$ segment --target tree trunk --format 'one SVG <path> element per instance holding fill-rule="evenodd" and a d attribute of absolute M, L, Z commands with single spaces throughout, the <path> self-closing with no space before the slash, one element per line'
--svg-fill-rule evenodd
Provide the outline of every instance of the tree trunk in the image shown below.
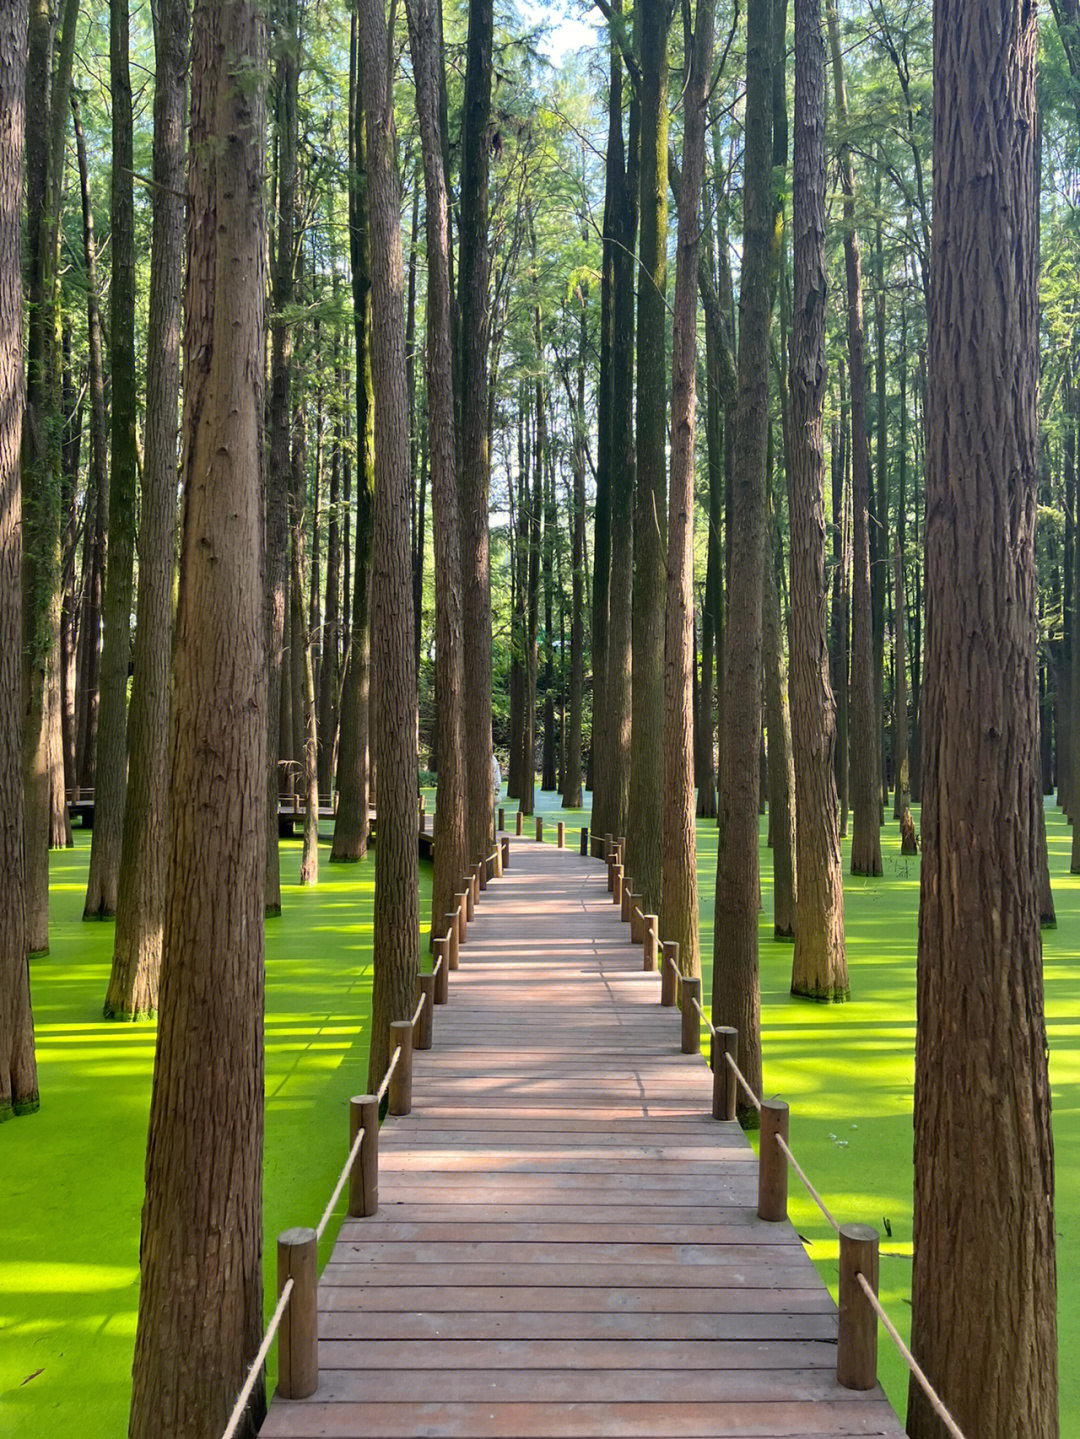
<path fill-rule="evenodd" d="M 541 526 L 543 502 L 543 479 L 547 448 L 546 413 L 542 378 L 538 376 L 534 389 L 535 431 L 532 459 L 533 476 L 529 515 L 525 707 L 522 730 L 522 765 L 520 807 L 523 813 L 531 816 L 534 812 L 536 716 L 538 679 L 538 648 Z M 535 311 L 536 345 L 538 356 L 541 350 L 540 311 Z"/>
<path fill-rule="evenodd" d="M 789 938 L 794 935 L 798 870 L 795 865 L 795 784 L 788 703 L 788 673 L 783 651 L 782 628 L 777 576 L 783 564 L 780 535 L 777 530 L 773 544 L 766 543 L 763 571 L 763 644 L 769 802 L 769 825 L 772 838 L 774 882 L 774 937 Z"/>
<path fill-rule="evenodd" d="M 161 954 L 168 816 L 167 801 L 176 510 L 177 431 L 183 298 L 185 135 L 189 0 L 169 0 L 155 9 L 154 179 L 149 322 L 147 336 L 146 436 L 139 539 L 139 584 L 129 731 L 130 751 L 128 797 L 125 807 L 112 970 L 104 1008 L 106 1017 L 134 1018 L 156 1012 Z"/>
<path fill-rule="evenodd" d="M 297 736 L 295 755 L 300 765 L 299 779 L 304 801 L 303 840 L 299 880 L 302 885 L 315 885 L 318 880 L 318 743 L 310 611 L 304 612 L 308 592 L 305 535 L 305 499 L 307 472 L 307 416 L 302 394 L 298 386 L 293 389 L 292 445 L 290 490 L 291 628 L 293 670 L 298 682 L 294 698 L 294 725 Z"/>
<path fill-rule="evenodd" d="M 440 130 L 440 47 L 434 0 L 409 0 L 408 19 L 423 154 L 427 256 L 427 384 L 435 561 L 438 785 L 436 803 L 431 936 L 441 936 L 469 861 L 465 814 L 464 693 L 461 568 L 453 378 L 453 342 L 451 312 L 449 203 Z"/>
<path fill-rule="evenodd" d="M 331 792 L 337 731 L 337 711 L 340 676 L 340 522 L 341 502 L 340 498 L 343 437 L 341 413 L 335 406 L 332 432 L 327 533 L 327 553 L 323 640 L 317 725 L 320 738 L 319 761 L 319 793 L 329 796 Z M 340 338 L 335 334 L 334 351 L 334 372 L 339 394 L 343 392 L 344 377 L 339 352 Z"/>
<path fill-rule="evenodd" d="M 111 462 L 108 557 L 105 577 L 99 720 L 95 781 L 94 817 L 84 919 L 105 918 L 116 914 L 127 779 L 127 693 L 131 640 L 137 465 L 135 430 L 137 398 L 134 346 L 135 300 L 135 264 L 132 101 L 129 66 L 129 17 L 127 0 L 110 0 L 110 71 L 112 132 L 111 247 L 112 271 L 110 289 Z"/>
<path fill-rule="evenodd" d="M 526 604 L 528 560 L 529 509 L 528 505 L 527 412 L 527 391 L 522 383 L 518 389 L 518 447 L 517 466 L 518 494 L 514 524 L 515 543 L 512 563 L 514 574 L 511 629 L 512 645 L 510 684 L 511 721 L 507 797 L 521 800 L 524 774 L 524 712 L 526 692 L 527 614 Z"/>
<path fill-rule="evenodd" d="M 374 398 L 372 362 L 371 264 L 368 205 L 367 146 L 363 101 L 363 74 L 360 49 L 355 32 L 351 49 L 350 112 L 350 256 L 353 298 L 357 435 L 355 564 L 349 657 L 342 692 L 338 770 L 338 804 L 330 862 L 358 862 L 366 856 L 369 830 L 369 739 L 371 728 L 371 637 L 370 622 L 375 499 Z"/>
<path fill-rule="evenodd" d="M 847 296 L 848 352 L 851 387 L 851 438 L 853 529 L 853 610 L 850 747 L 853 824 L 851 870 L 855 875 L 880 875 L 882 871 L 880 843 L 880 772 L 873 670 L 873 624 L 870 573 L 870 503 L 866 407 L 865 346 L 860 246 L 855 225 L 854 175 L 849 146 L 845 142 L 840 149 L 841 184 L 843 193 L 845 273 Z M 826 0 L 837 112 L 842 126 L 848 122 L 836 0 Z"/>
<path fill-rule="evenodd" d="M 24 378 L 22 364 L 23 304 L 21 265 L 21 226 L 28 20 L 27 0 L 14 0 L 0 14 L 0 112 L 5 118 L 0 128 L 0 438 L 0 814 L 0 872 L 5 877 L 0 889 L 0 1122 L 39 1108 L 33 1020 L 30 998 L 24 882 L 23 799 L 20 780 L 22 648 L 23 644 L 21 575 L 22 557 L 20 446 L 24 401 Z"/>
<path fill-rule="evenodd" d="M 998 0 L 935 0 L 932 285 L 929 319 L 927 521 L 927 654 L 915 1098 L 915 1162 L 912 1350 L 965 1434 L 1053 1439 L 1058 1428 L 1054 1186 L 1038 892 L 1040 810 L 1034 616 L 1038 358 L 1038 193 L 1035 10 Z M 914 1380 L 909 1389 L 908 1432 L 915 1439 L 938 1439 L 943 1427 Z"/>
<path fill-rule="evenodd" d="M 761 739 L 762 611 L 770 323 L 770 277 L 773 218 L 771 131 L 771 0 L 749 0 L 747 30 L 746 154 L 738 364 L 738 410 L 730 535 L 737 538 L 730 547 L 729 618 L 725 658 L 725 741 L 722 751 L 714 925 L 713 1021 L 739 1029 L 739 1066 L 755 1093 L 761 1088 L 760 1005 L 758 974 L 758 910 L 760 901 L 758 843 L 759 750 Z M 741 1100 L 740 1112 L 748 1123 L 752 1115 Z"/>
<path fill-rule="evenodd" d="M 583 284 L 579 315 L 577 385 L 574 421 L 573 480 L 571 528 L 571 616 L 569 714 L 564 720 L 563 748 L 562 804 L 565 809 L 579 809 L 582 805 L 582 702 L 584 683 L 584 608 L 587 421 L 585 407 L 586 386 L 587 324 L 586 304 L 588 295 L 588 286 Z M 607 575 L 605 570 L 602 629 L 606 637 Z M 610 517 L 607 513 L 603 522 L 608 529 L 606 566 L 610 564 Z M 594 634 L 594 697 L 596 693 L 595 640 Z M 593 616 L 599 613 L 594 589 Z M 610 494 L 604 504 L 609 505 Z"/>
<path fill-rule="evenodd" d="M 77 580 L 77 542 L 79 523 L 76 499 L 80 473 L 83 421 L 83 403 L 77 393 L 72 367 L 72 338 L 70 317 L 66 316 L 63 323 L 62 354 L 62 411 L 64 418 L 64 437 L 62 451 L 63 490 L 61 498 L 64 529 L 62 540 L 63 571 L 60 643 L 60 665 L 64 780 L 65 792 L 76 790 L 77 772 L 75 755 L 76 709 L 76 659 L 81 601 L 80 586 Z M 87 513 L 88 529 L 92 512 L 88 494 Z"/>
<path fill-rule="evenodd" d="M 633 875 L 644 911 L 660 913 L 662 882 L 662 852 L 655 839 L 663 830 L 664 747 L 664 620 L 665 598 L 667 398 L 666 332 L 668 145 L 667 49 L 670 9 L 663 0 L 637 0 L 635 24 L 640 64 L 639 97 L 641 120 L 636 422 L 637 464 L 635 504 L 632 621 L 632 710 L 629 811 L 627 821 L 627 871 Z"/>
<path fill-rule="evenodd" d="M 541 790 L 550 792 L 557 789 L 557 743 L 555 731 L 554 651 L 554 550 L 556 542 L 556 526 L 553 465 L 549 457 L 545 467 L 542 556 L 544 603 L 544 640 L 545 668 L 544 731 L 541 782 Z"/>
<path fill-rule="evenodd" d="M 262 504 L 265 250 L 263 180 L 266 125 L 263 80 L 267 60 L 263 9 L 247 0 L 197 0 L 192 37 L 188 252 L 184 379 L 184 515 L 175 660 L 175 721 L 170 783 L 171 816 L 159 1029 L 150 1117 L 141 1241 L 141 1277 L 129 1433 L 132 1439 L 209 1439 L 220 1432 L 258 1348 L 262 1329 L 263 943 L 264 814 L 266 795 L 266 641 Z M 260 1378 L 239 1434 L 255 1435 L 265 1408 Z M 238 65 L 251 84 L 235 84 Z"/>
<path fill-rule="evenodd" d="M 902 316 L 900 375 L 900 436 L 898 460 L 898 490 L 893 549 L 894 591 L 894 676 L 893 723 L 894 818 L 902 820 L 910 805 L 910 785 L 907 728 L 907 686 L 906 607 L 904 567 L 907 443 L 906 389 L 907 343 L 907 319 L 905 306 Z"/>
<path fill-rule="evenodd" d="M 790 418 L 787 437 L 791 559 L 790 703 L 795 789 L 797 891 L 791 993 L 823 999 L 845 999 L 849 990 L 844 941 L 842 870 L 835 775 L 836 709 L 829 675 L 823 417 L 826 380 L 825 332 L 827 297 L 825 258 L 825 59 L 820 0 L 795 0 L 795 99 L 793 153 L 794 288 L 789 370 Z M 835 481 L 833 487 L 834 536 L 843 529 Z M 840 467 L 834 442 L 834 473 Z"/>
<path fill-rule="evenodd" d="M 368 1089 L 374 1093 L 389 1063 L 389 1024 L 412 1014 L 418 959 L 418 891 L 416 713 L 409 524 L 409 470 L 404 343 L 404 285 L 392 88 L 387 70 L 388 42 L 381 0 L 361 0 L 359 7 L 362 97 L 366 134 L 371 267 L 372 369 L 375 385 L 375 491 L 372 642 L 372 659 L 377 693 L 373 729 L 378 804 L 373 941 L 375 959 Z M 490 743 L 485 754 L 485 787 L 490 812 Z"/>
<path fill-rule="evenodd" d="M 487 855 L 492 828 L 491 619 L 488 519 L 490 472 L 487 416 L 489 315 L 488 292 L 490 258 L 488 234 L 488 177 L 492 72 L 493 0 L 469 0 L 466 69 L 462 121 L 459 245 L 460 262 L 461 362 L 459 369 L 462 463 L 459 484 L 463 547 L 465 694 L 465 725 L 468 847 L 471 860 Z"/>
<path fill-rule="evenodd" d="M 679 969 L 685 976 L 701 975 L 696 850 L 692 681 L 694 661 L 693 630 L 694 497 L 699 233 L 699 204 L 704 175 L 707 93 L 712 58 L 713 14 L 712 0 L 698 0 L 692 33 L 684 35 L 688 72 L 683 93 L 684 116 L 683 166 L 679 188 L 672 360 L 671 467 L 667 533 L 666 580 L 661 906 L 660 924 L 663 937 L 679 943 Z"/>

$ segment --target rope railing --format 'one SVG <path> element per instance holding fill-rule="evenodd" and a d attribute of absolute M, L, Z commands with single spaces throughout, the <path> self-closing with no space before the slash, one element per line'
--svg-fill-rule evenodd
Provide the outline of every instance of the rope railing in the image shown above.
<path fill-rule="evenodd" d="M 395 1049 L 383 1079 L 376 1093 L 376 1097 L 381 1105 L 387 1093 L 401 1056 L 401 1050 L 399 1046 Z"/>
<path fill-rule="evenodd" d="M 251 1366 L 223 1433 L 222 1439 L 233 1439 L 246 1410 L 253 1389 L 267 1357 L 294 1289 L 294 1280 L 289 1278 L 283 1287 L 273 1314 L 265 1332 L 259 1349 Z"/>
<path fill-rule="evenodd" d="M 924 1392 L 932 1408 L 954 1439 L 966 1438 L 898 1332 L 881 1303 L 874 1288 L 861 1272 L 857 1272 L 855 1278 L 864 1296 L 895 1345 L 909 1370 Z"/>
<path fill-rule="evenodd" d="M 411 1021 L 414 1027 L 419 1023 L 421 1016 L 423 1012 L 426 1000 L 426 994 L 422 993 L 413 1013 Z"/>
<path fill-rule="evenodd" d="M 350 1176 L 353 1165 L 366 1136 L 366 1130 L 361 1127 L 355 1138 L 333 1191 L 315 1231 L 317 1239 L 321 1240 L 343 1190 Z"/>
<path fill-rule="evenodd" d="M 660 1003 L 665 1007 L 679 1006 L 682 1016 L 682 1052 L 699 1054 L 702 1027 L 712 1038 L 713 1117 L 728 1120 L 736 1118 L 736 1087 L 760 1116 L 758 1217 L 770 1221 L 787 1220 L 787 1174 L 792 1169 L 840 1242 L 840 1291 L 837 1378 L 844 1387 L 862 1390 L 874 1388 L 877 1382 L 877 1322 L 882 1324 L 933 1409 L 953 1439 L 965 1437 L 890 1320 L 877 1295 L 879 1236 L 870 1226 L 840 1224 L 794 1154 L 788 1141 L 789 1105 L 778 1099 L 761 1100 L 737 1063 L 737 1031 L 714 1024 L 701 1002 L 701 978 L 682 974 L 678 964 L 679 945 L 671 940 L 662 943 Z M 608 865 L 608 890 L 620 907 L 620 919 L 630 924 L 632 942 L 643 944 L 645 971 L 656 969 L 656 918 L 643 913 L 640 897 L 624 870 L 622 843 L 607 835 L 601 857 Z"/>

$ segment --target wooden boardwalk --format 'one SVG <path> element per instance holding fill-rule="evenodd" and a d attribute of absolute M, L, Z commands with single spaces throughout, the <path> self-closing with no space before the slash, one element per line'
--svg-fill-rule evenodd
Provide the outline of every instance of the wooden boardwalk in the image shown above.
<path fill-rule="evenodd" d="M 680 1055 L 678 1012 L 660 1009 L 658 976 L 645 972 L 606 890 L 603 865 L 551 846 L 516 840 L 509 870 L 484 893 L 451 985 L 449 1006 L 435 1010 L 434 1049 L 414 1054 L 413 1113 L 382 1126 L 378 1215 L 345 1222 L 319 1286 L 319 1389 L 310 1400 L 274 1401 L 262 1431 L 266 1439 L 489 1436 L 493 1439 L 577 1439 L 586 1436 L 730 1436 L 903 1435 L 880 1388 L 862 1395 L 839 1387 L 835 1375 L 837 1317 L 834 1305 L 791 1226 L 756 1219 L 756 1160 L 739 1127 L 710 1119 L 711 1079 L 699 1056 Z"/>

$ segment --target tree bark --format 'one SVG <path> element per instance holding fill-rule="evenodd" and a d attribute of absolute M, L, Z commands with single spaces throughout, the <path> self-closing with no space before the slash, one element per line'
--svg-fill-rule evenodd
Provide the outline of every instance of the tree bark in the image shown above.
<path fill-rule="evenodd" d="M 788 672 L 783 652 L 782 625 L 777 575 L 783 564 L 778 529 L 773 544 L 766 543 L 763 570 L 763 644 L 770 829 L 773 853 L 773 871 L 774 937 L 789 938 L 794 935 L 797 887 L 797 869 L 795 863 L 795 785 L 788 699 Z"/>
<path fill-rule="evenodd" d="M 192 35 L 188 253 L 184 366 L 184 513 L 175 663 L 175 726 L 170 776 L 171 821 L 157 1057 L 151 1102 L 141 1243 L 141 1277 L 129 1434 L 132 1439 L 209 1439 L 220 1432 L 258 1348 L 262 1327 L 263 951 L 264 805 L 266 801 L 266 641 L 262 512 L 265 246 L 263 187 L 266 48 L 263 9 L 249 0 L 197 0 Z M 265 1407 L 260 1379 L 239 1434 L 255 1435 Z"/>
<path fill-rule="evenodd" d="M 137 397 L 134 345 L 135 303 L 135 264 L 132 101 L 129 64 L 129 0 L 110 0 L 110 73 L 112 132 L 110 332 L 111 460 L 108 555 L 104 593 L 99 721 L 95 774 L 94 821 L 83 919 L 108 918 L 116 913 L 127 781 L 127 696 L 131 638 L 136 502 L 137 458 L 135 432 Z"/>
<path fill-rule="evenodd" d="M 908 751 L 906 609 L 904 558 L 907 456 L 906 374 L 907 358 L 907 320 L 905 307 L 903 311 L 901 325 L 900 396 L 900 432 L 898 462 L 898 494 L 893 544 L 894 620 L 893 764 L 894 768 L 894 818 L 902 821 L 910 805 L 910 779 Z"/>
<path fill-rule="evenodd" d="M 849 989 L 844 940 L 842 870 L 835 775 L 836 709 L 829 674 L 823 417 L 826 380 L 825 330 L 827 299 L 825 256 L 825 60 L 820 0 L 795 0 L 795 97 L 793 155 L 794 298 L 789 370 L 791 414 L 787 441 L 791 559 L 790 705 L 795 788 L 797 890 L 791 993 L 823 999 L 845 999 Z M 843 528 L 834 487 L 834 527 Z"/>
<path fill-rule="evenodd" d="M 294 666 L 299 679 L 298 712 L 294 714 L 299 741 L 297 751 L 304 804 L 303 839 L 299 880 L 302 885 L 315 885 L 318 880 L 318 746 L 312 637 L 304 602 L 308 593 L 305 534 L 305 496 L 307 472 L 307 441 L 306 412 L 302 394 L 295 387 L 292 434 L 290 501 L 291 534 L 290 539 L 292 612 L 291 627 Z"/>
<path fill-rule="evenodd" d="M 418 959 L 418 892 L 416 712 L 409 523 L 409 470 L 404 343 L 404 285 L 400 219 L 400 194 L 385 20 L 381 0 L 359 0 L 359 35 L 366 139 L 371 261 L 372 366 L 375 388 L 375 493 L 372 640 L 372 658 L 377 694 L 373 730 L 379 817 L 376 853 L 373 948 L 375 958 L 369 1076 L 370 1091 L 376 1090 L 389 1062 L 389 1024 L 412 1014 Z M 487 806 L 491 805 L 490 744 L 485 755 Z"/>
<path fill-rule="evenodd" d="M 850 747 L 853 828 L 851 866 L 852 874 L 873 876 L 882 874 L 880 839 L 881 787 L 873 671 L 873 626 L 870 575 L 870 503 L 866 409 L 865 343 L 860 249 L 854 214 L 854 175 L 849 146 L 844 142 L 840 148 L 841 187 L 843 192 L 844 244 L 847 303 L 848 351 L 851 391 L 851 444 L 853 527 L 853 609 Z M 847 111 L 836 0 L 826 0 L 837 112 L 842 125 L 847 125 Z"/>
<path fill-rule="evenodd" d="M 23 621 L 21 582 L 22 551 L 20 447 L 24 402 L 21 234 L 28 22 L 28 0 L 15 0 L 0 13 L 0 256 L 0 815 L 0 871 L 5 877 L 0 889 L 0 1122 L 39 1108 L 33 1020 L 30 998 L 24 880 L 23 801 L 20 772 Z"/>
<path fill-rule="evenodd" d="M 762 608 L 770 327 L 770 278 L 774 204 L 771 144 L 771 0 L 749 0 L 747 26 L 746 148 L 744 190 L 744 240 L 740 297 L 736 455 L 732 495 L 729 597 L 725 668 L 725 742 L 722 751 L 714 928 L 713 1021 L 739 1029 L 739 1066 L 756 1093 L 761 1088 L 760 1009 L 758 966 L 759 851 L 758 844 L 759 749 L 761 741 Z M 744 1100 L 739 1109 L 747 1123 L 752 1119 Z"/>
<path fill-rule="evenodd" d="M 1039 796 L 1034 551 L 1038 457 L 1038 192 L 1035 10 L 1005 0 L 936 0 L 934 11 L 934 145 L 932 269 L 927 398 L 928 440 L 926 515 L 927 638 L 915 1100 L 912 1350 L 965 1434 L 1051 1439 L 1058 1431 L 1054 1179 L 1038 898 Z M 916 1439 L 939 1439 L 943 1427 L 914 1381 L 909 1390 L 908 1433 Z"/>
<path fill-rule="evenodd" d="M 129 782 L 124 817 L 112 970 L 104 1008 L 106 1017 L 133 1019 L 156 1011 L 161 954 L 168 813 L 168 767 L 176 523 L 177 429 L 183 296 L 185 135 L 189 0 L 168 0 L 155 9 L 155 73 L 151 275 L 147 349 L 146 436 L 139 539 L 139 584 L 129 731 Z"/>
<path fill-rule="evenodd" d="M 697 355 L 697 320 L 700 198 L 704 176 L 707 93 L 712 58 L 713 14 L 712 0 L 698 0 L 691 33 L 684 38 L 688 72 L 683 91 L 684 123 L 683 164 L 678 196 L 675 297 L 673 324 L 671 420 L 671 467 L 667 532 L 664 667 L 664 711 L 662 853 L 660 924 L 663 937 L 679 943 L 679 969 L 686 976 L 700 975 L 694 776 L 693 693 L 693 540 Z"/>
<path fill-rule="evenodd" d="M 340 559 L 341 468 L 343 437 L 341 413 L 335 404 L 332 423 L 329 492 L 327 511 L 327 548 L 324 617 L 317 724 L 320 739 L 319 758 L 319 792 L 328 797 L 331 793 L 337 730 L 337 711 L 340 676 Z M 340 336 L 335 334 L 333 371 L 339 395 L 343 390 L 344 377 L 340 360 Z"/>
<path fill-rule="evenodd" d="M 586 306 L 589 288 L 583 285 L 579 312 L 577 386 L 574 419 L 573 478 L 571 527 L 571 616 L 569 714 L 565 722 L 563 751 L 562 802 L 564 808 L 577 809 L 582 806 L 582 705 L 584 682 L 584 615 L 586 467 L 587 421 L 585 407 L 587 346 L 588 342 Z M 604 572 L 603 631 L 606 638 L 608 574 Z M 610 566 L 610 514 L 606 514 L 603 522 L 608 530 L 606 566 Z M 599 611 L 594 590 L 593 616 Z M 594 634 L 594 696 L 596 683 Z M 611 502 L 607 494 L 605 508 Z M 597 741 L 594 733 L 594 752 Z"/>

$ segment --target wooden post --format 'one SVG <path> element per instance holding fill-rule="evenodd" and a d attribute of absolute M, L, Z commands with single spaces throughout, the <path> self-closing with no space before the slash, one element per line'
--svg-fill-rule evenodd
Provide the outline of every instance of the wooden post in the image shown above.
<path fill-rule="evenodd" d="M 840 1227 L 839 1316 L 836 1374 L 839 1384 L 848 1389 L 865 1391 L 873 1388 L 877 1381 L 877 1315 L 858 1282 L 857 1275 L 861 1273 L 876 1295 L 878 1291 L 879 1257 L 879 1234 L 874 1228 L 860 1224 L 847 1224 Z"/>
<path fill-rule="evenodd" d="M 465 945 L 467 933 L 467 890 L 455 893 L 455 899 L 457 906 L 458 943 L 460 948 Z"/>
<path fill-rule="evenodd" d="M 503 806 L 500 806 L 498 810 L 498 827 L 499 831 L 503 831 L 505 828 L 505 810 Z"/>
<path fill-rule="evenodd" d="M 509 836 L 503 835 L 501 843 L 501 858 L 502 870 L 505 872 L 510 866 L 510 841 Z"/>
<path fill-rule="evenodd" d="M 661 1007 L 674 1007 L 676 1003 L 678 983 L 679 942 L 673 941 L 664 941 L 661 962 L 661 980 L 660 1001 Z"/>
<path fill-rule="evenodd" d="M 643 939 L 644 925 L 644 917 L 640 903 L 643 899 L 643 893 L 634 893 L 631 898 L 630 935 L 632 944 L 641 944 Z"/>
<path fill-rule="evenodd" d="M 425 812 L 422 807 L 419 812 L 419 833 L 422 837 L 426 832 L 426 821 L 427 817 Z"/>
<path fill-rule="evenodd" d="M 631 920 L 631 911 L 633 887 L 633 880 L 627 874 L 624 878 L 620 909 L 620 918 L 622 922 L 627 923 Z"/>
<path fill-rule="evenodd" d="M 439 1005 L 444 1005 L 448 1002 L 449 992 L 449 944 L 447 936 L 434 940 L 434 958 L 438 971 L 435 977 L 434 1002 Z M 441 966 L 438 965 L 441 958 Z"/>
<path fill-rule="evenodd" d="M 609 893 L 613 892 L 614 882 L 614 860 L 612 855 L 609 851 L 607 858 L 607 889 Z"/>
<path fill-rule="evenodd" d="M 434 977 L 430 974 L 418 974 L 416 990 L 418 1002 L 423 995 L 424 1002 L 420 1012 L 415 1035 L 415 1049 L 420 1050 L 432 1049 L 433 1033 Z"/>
<path fill-rule="evenodd" d="M 523 816 L 521 810 L 519 809 L 516 816 L 516 834 L 519 838 L 523 832 Z"/>
<path fill-rule="evenodd" d="M 537 842 L 543 842 L 543 816 L 536 816 L 535 823 L 535 837 Z"/>
<path fill-rule="evenodd" d="M 478 903 L 481 886 L 481 871 L 484 865 L 484 861 L 480 860 L 472 867 L 471 879 L 472 897 L 474 909 L 476 904 Z"/>
<path fill-rule="evenodd" d="M 715 1036 L 711 1049 L 711 1059 L 713 1075 L 712 1117 L 718 1120 L 735 1120 L 737 1113 L 737 1081 L 733 1070 L 724 1057 L 728 1055 L 737 1063 L 738 1047 L 738 1032 L 735 1028 L 718 1026 L 715 1030 Z"/>
<path fill-rule="evenodd" d="M 373 1216 L 378 1210 L 378 1169 L 379 1101 L 376 1095 L 361 1095 L 350 1099 L 350 1150 L 361 1128 L 364 1132 L 359 1151 L 350 1173 L 348 1192 L 348 1216 L 355 1218 Z"/>
<path fill-rule="evenodd" d="M 613 866 L 612 877 L 612 893 L 613 903 L 621 907 L 623 888 L 623 867 L 621 863 L 618 863 Z"/>
<path fill-rule="evenodd" d="M 400 1057 L 391 1078 L 388 1091 L 388 1112 L 395 1116 L 403 1116 L 411 1113 L 412 1099 L 412 1049 L 413 1027 L 410 1019 L 394 1021 L 390 1023 L 390 1056 L 392 1060 L 395 1049 L 400 1049 Z"/>
<path fill-rule="evenodd" d="M 290 1277 L 294 1286 L 278 1332 L 278 1394 L 285 1399 L 302 1399 L 316 1392 L 318 1381 L 317 1269 L 317 1238 L 314 1228 L 294 1228 L 279 1233 L 277 1241 L 278 1295 Z"/>
<path fill-rule="evenodd" d="M 643 971 L 648 972 L 655 972 L 657 968 L 658 952 L 658 917 L 652 914 L 644 916 L 643 927 Z"/>
<path fill-rule="evenodd" d="M 459 968 L 459 934 L 458 911 L 447 913 L 445 917 L 448 928 L 447 949 L 449 960 L 449 970 L 453 971 Z"/>
<path fill-rule="evenodd" d="M 560 850 L 565 847 L 565 823 L 560 820 L 557 824 L 557 846 Z"/>
<path fill-rule="evenodd" d="M 580 851 L 581 855 L 587 857 L 589 852 L 589 831 L 587 827 L 581 828 Z"/>
<path fill-rule="evenodd" d="M 702 983 L 700 977 L 682 976 L 681 981 L 681 1053 L 692 1054 L 700 1053 L 700 1019 L 694 1001 L 700 1002 Z"/>
<path fill-rule="evenodd" d="M 761 1102 L 760 1130 L 758 1218 L 777 1223 L 787 1219 L 788 1181 L 788 1166 L 786 1156 L 776 1143 L 777 1134 L 787 1142 L 789 1129 L 789 1107 L 786 1102 L 775 1099 L 766 1099 Z"/>
<path fill-rule="evenodd" d="M 613 841 L 613 837 L 610 832 L 606 832 L 604 838 L 604 857 L 606 861 L 610 862 L 612 854 Z"/>
<path fill-rule="evenodd" d="M 503 845 L 509 843 L 504 836 L 501 840 L 497 836 L 494 853 L 492 877 L 497 878 L 502 877 L 503 869 Z"/>
<path fill-rule="evenodd" d="M 474 919 L 475 907 L 475 869 L 469 874 L 463 878 L 463 885 L 464 909 L 466 922 L 470 922 Z"/>
<path fill-rule="evenodd" d="M 478 892 L 486 891 L 488 880 L 488 861 L 486 857 L 477 863 L 476 870 Z"/>

